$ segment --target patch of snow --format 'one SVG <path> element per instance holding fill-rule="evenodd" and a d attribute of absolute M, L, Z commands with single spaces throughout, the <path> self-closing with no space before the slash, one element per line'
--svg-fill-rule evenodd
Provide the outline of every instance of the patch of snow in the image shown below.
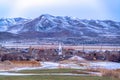
<path fill-rule="evenodd" d="M 100 68 L 113 69 L 120 69 L 120 63 L 112 62 L 91 62 L 90 65 L 90 67 L 96 68 Z"/>
<path fill-rule="evenodd" d="M 47 69 L 51 69 L 58 68 L 59 64 L 60 63 L 50 62 L 41 62 L 42 67 L 40 68 Z"/>
<path fill-rule="evenodd" d="M 101 21 L 100 24 L 105 27 L 103 28 L 107 30 L 111 27 L 109 25 L 104 22 Z"/>
<path fill-rule="evenodd" d="M 8 27 L 9 26 L 0 26 L 0 31 L 6 31 Z"/>
<path fill-rule="evenodd" d="M 30 67 L 18 68 L 17 67 L 12 69 L 9 71 L 13 71 L 26 70 L 31 70 L 40 69 L 40 67 Z"/>
<path fill-rule="evenodd" d="M 20 32 L 22 30 L 23 26 L 21 25 L 16 27 L 15 27 L 10 30 L 6 31 L 8 32 L 16 34 Z"/>
<path fill-rule="evenodd" d="M 39 67 L 31 67 L 17 68 L 17 67 L 13 69 L 11 69 L 11 71 L 15 71 L 24 70 L 28 70 L 41 69 L 56 69 L 63 68 L 67 68 L 80 69 L 85 69 L 85 67 L 81 66 L 77 65 L 79 64 L 72 63 L 66 64 L 68 63 L 65 64 L 53 62 L 41 62 L 41 66 Z"/>
<path fill-rule="evenodd" d="M 76 55 L 72 57 L 68 60 L 73 60 L 84 61 L 85 59 Z"/>
<path fill-rule="evenodd" d="M 16 29 L 11 29 L 13 30 L 9 31 L 8 32 L 17 34 L 18 30 Z"/>
<path fill-rule="evenodd" d="M 85 69 L 87 68 L 74 63 L 67 63 L 65 64 L 59 64 L 59 67 L 61 68 L 65 68 L 78 69 Z"/>
<path fill-rule="evenodd" d="M 11 18 L 7 18 L 6 21 L 13 24 L 16 24 L 16 21 L 15 20 Z"/>
<path fill-rule="evenodd" d="M 34 74 L 27 74 L 15 73 L 4 72 L 0 72 L 0 75 L 9 76 L 21 76 L 32 75 L 36 75 Z"/>

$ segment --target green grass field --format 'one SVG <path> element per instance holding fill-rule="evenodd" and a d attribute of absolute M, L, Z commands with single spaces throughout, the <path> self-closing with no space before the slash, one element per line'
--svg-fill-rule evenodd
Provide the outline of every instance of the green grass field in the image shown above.
<path fill-rule="evenodd" d="M 0 80 L 120 80 L 120 79 L 118 79 L 110 77 L 106 77 L 92 76 L 68 76 L 56 75 L 58 76 L 54 75 L 36 75 L 34 76 L 0 76 Z M 36 74 L 47 73 L 71 73 L 76 70 L 80 70 L 78 69 L 46 69 L 44 70 L 25 70 L 15 72 L 17 73 L 26 73 L 27 74 L 32 73 Z"/>
<path fill-rule="evenodd" d="M 72 73 L 73 71 L 80 70 L 80 69 L 42 69 L 40 70 L 25 70 L 17 71 L 17 73 L 33 73 L 37 74 L 42 73 Z M 81 71 L 82 71 L 83 70 L 81 70 Z"/>
<path fill-rule="evenodd" d="M 84 76 L 0 76 L 0 80 L 120 80 L 118 79 L 107 77 L 100 77 L 86 76 L 88 77 Z"/>

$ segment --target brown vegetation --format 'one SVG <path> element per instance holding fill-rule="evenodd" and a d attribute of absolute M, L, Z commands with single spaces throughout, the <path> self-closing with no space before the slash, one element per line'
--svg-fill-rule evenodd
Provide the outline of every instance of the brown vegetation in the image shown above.
<path fill-rule="evenodd" d="M 36 61 L 11 61 L 12 65 L 14 65 L 16 67 L 39 67 L 40 66 L 40 62 Z"/>
<path fill-rule="evenodd" d="M 102 72 L 103 76 L 113 77 L 118 78 L 120 79 L 120 72 L 115 70 L 103 70 Z"/>
<path fill-rule="evenodd" d="M 9 70 L 17 67 L 17 68 L 30 67 L 40 67 L 41 66 L 40 62 L 36 61 L 3 61 L 5 62 L 0 62 L 0 70 Z"/>
<path fill-rule="evenodd" d="M 103 75 L 101 76 L 110 77 L 119 78 L 120 80 L 120 70 L 111 70 L 100 68 L 90 68 L 85 71 L 94 72 L 99 72 Z"/>

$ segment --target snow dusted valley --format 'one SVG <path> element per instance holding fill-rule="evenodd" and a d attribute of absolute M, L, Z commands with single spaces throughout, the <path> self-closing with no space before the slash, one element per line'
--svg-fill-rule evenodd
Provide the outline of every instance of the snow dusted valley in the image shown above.
<path fill-rule="evenodd" d="M 66 17 L 58 16 L 53 16 L 48 14 L 44 14 L 34 19 L 16 18 L 4 18 L 0 19 L 0 76 L 4 75 L 5 76 L 31 76 L 35 75 L 39 76 L 44 75 L 51 76 L 49 75 L 66 76 L 106 76 L 104 77 L 112 76 L 112 77 L 120 79 L 120 26 L 120 22 L 116 22 L 111 20 L 88 20 L 65 16 Z M 47 70 L 47 72 L 45 72 L 43 70 Z M 44 72 L 38 72 L 42 70 Z M 98 79 L 101 80 L 103 79 Z"/>

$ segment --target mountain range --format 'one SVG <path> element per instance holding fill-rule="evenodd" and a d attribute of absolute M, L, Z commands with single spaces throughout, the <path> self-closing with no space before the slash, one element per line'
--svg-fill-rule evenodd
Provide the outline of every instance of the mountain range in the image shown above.
<path fill-rule="evenodd" d="M 36 40 L 36 39 L 40 40 L 44 38 L 45 39 L 51 38 L 54 42 L 54 40 L 59 40 L 65 43 L 75 43 L 73 44 L 80 43 L 87 43 L 94 44 L 98 43 L 113 44 L 120 44 L 120 22 L 118 22 L 110 20 L 93 20 L 81 19 L 73 17 L 64 16 L 53 16 L 48 14 L 44 14 L 34 19 L 16 18 L 1 18 L 0 21 L 0 41 L 16 40 L 24 40 L 29 39 Z"/>

